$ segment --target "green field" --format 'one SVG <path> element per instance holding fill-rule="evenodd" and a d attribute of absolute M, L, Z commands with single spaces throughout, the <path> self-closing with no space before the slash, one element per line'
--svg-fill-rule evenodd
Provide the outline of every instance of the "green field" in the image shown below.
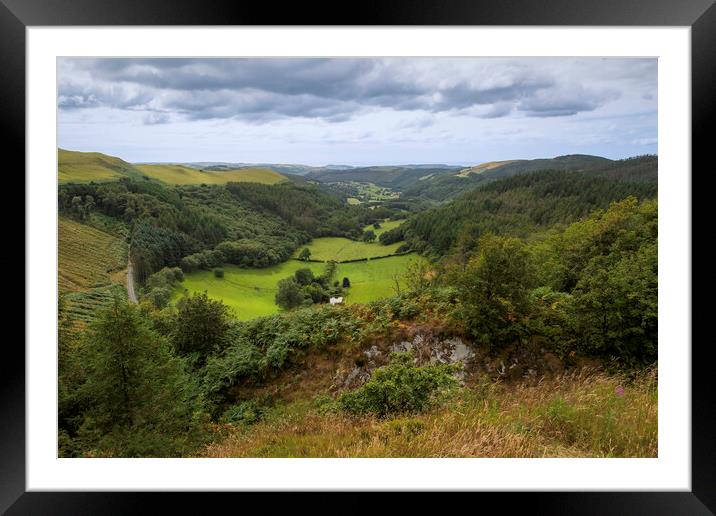
<path fill-rule="evenodd" d="M 383 221 L 379 222 L 381 227 L 379 229 L 375 229 L 372 224 L 364 227 L 364 231 L 369 230 L 373 230 L 378 238 L 382 233 L 394 229 L 406 221 L 402 220 L 397 220 L 393 221 L 389 220 L 387 221 Z"/>
<path fill-rule="evenodd" d="M 59 183 L 72 182 L 109 181 L 125 177 L 141 178 L 141 173 L 132 165 L 118 158 L 95 152 L 78 152 L 58 149 L 58 179 Z"/>
<path fill-rule="evenodd" d="M 250 182 L 268 184 L 274 184 L 288 180 L 282 174 L 266 168 L 250 168 L 221 171 L 204 171 L 180 165 L 136 165 L 142 174 L 150 178 L 169 184 L 183 185 L 194 184 L 224 184 L 228 182 Z"/>
<path fill-rule="evenodd" d="M 311 252 L 311 259 L 323 261 L 333 260 L 340 261 L 370 258 L 385 256 L 394 254 L 398 248 L 402 245 L 402 242 L 387 245 L 383 245 L 377 242 L 371 243 L 361 242 L 339 237 L 324 237 L 313 239 L 307 246 Z M 294 257 L 297 257 L 300 252 L 304 247 L 303 246 L 294 253 Z"/>
<path fill-rule="evenodd" d="M 221 300 L 232 309 L 239 320 L 246 320 L 279 312 L 279 308 L 274 301 L 278 281 L 292 275 L 297 269 L 309 267 L 316 275 L 323 273 L 325 265 L 321 263 L 310 262 L 306 263 L 295 260 L 290 260 L 281 264 L 263 269 L 245 269 L 230 265 L 224 266 L 225 276 L 220 279 L 215 277 L 212 271 L 202 271 L 185 274 L 185 279 L 175 291 L 173 300 L 177 300 L 184 292 L 206 292 L 210 297 Z M 408 264 L 413 260 L 421 259 L 414 255 L 402 255 L 356 263 L 339 264 L 334 278 L 340 281 L 345 277 L 349 278 L 351 286 L 346 297 L 346 303 L 363 303 L 394 295 L 395 277 L 403 274 Z"/>

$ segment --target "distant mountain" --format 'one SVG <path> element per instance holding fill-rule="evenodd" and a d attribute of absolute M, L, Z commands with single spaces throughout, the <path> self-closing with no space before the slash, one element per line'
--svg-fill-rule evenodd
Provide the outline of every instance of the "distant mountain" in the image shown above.
<path fill-rule="evenodd" d="M 558 170 L 583 171 L 609 166 L 613 161 L 602 157 L 587 155 L 566 155 L 548 159 L 516 160 L 488 162 L 472 167 L 464 168 L 454 173 L 433 176 L 410 185 L 403 190 L 403 197 L 428 199 L 434 201 L 445 201 L 487 182 L 512 176 L 523 173 L 541 170 Z"/>

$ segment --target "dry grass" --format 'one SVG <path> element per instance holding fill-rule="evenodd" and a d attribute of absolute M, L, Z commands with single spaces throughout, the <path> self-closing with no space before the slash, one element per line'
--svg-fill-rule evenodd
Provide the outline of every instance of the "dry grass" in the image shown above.
<path fill-rule="evenodd" d="M 443 407 L 422 415 L 383 420 L 370 417 L 352 418 L 337 412 L 318 409 L 315 403 L 304 401 L 274 409 L 266 420 L 251 427 L 231 427 L 227 438 L 208 447 L 203 455 L 210 457 L 657 457 L 657 397 L 655 372 L 643 373 L 633 380 L 584 370 L 579 373 L 543 380 L 534 385 L 506 385 L 490 383 L 461 390 Z"/>
<path fill-rule="evenodd" d="M 124 241 L 101 230 L 85 225 L 64 217 L 60 217 L 58 223 L 58 277 L 59 289 L 60 293 L 86 291 L 91 288 L 109 285 L 112 281 L 113 274 L 124 269 L 126 265 L 127 247 Z"/>

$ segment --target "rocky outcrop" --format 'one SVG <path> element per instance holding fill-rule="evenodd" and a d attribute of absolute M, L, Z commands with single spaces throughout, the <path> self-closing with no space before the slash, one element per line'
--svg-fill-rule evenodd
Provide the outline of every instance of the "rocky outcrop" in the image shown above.
<path fill-rule="evenodd" d="M 442 338 L 427 332 L 421 332 L 414 335 L 412 339 L 381 343 L 381 345 L 375 344 L 361 353 L 351 366 L 347 364 L 337 369 L 333 384 L 333 389 L 353 389 L 362 385 L 369 379 L 373 370 L 388 363 L 391 354 L 395 352 L 411 352 L 417 365 L 436 364 L 463 364 L 462 371 L 457 375 L 460 380 L 464 380 L 465 372 L 470 369 L 476 355 L 472 348 L 461 337 Z"/>
<path fill-rule="evenodd" d="M 388 364 L 392 352 L 411 352 L 417 365 L 438 364 L 459 364 L 463 366 L 457 376 L 461 384 L 480 377 L 503 381 L 538 379 L 543 376 L 562 372 L 565 368 L 564 362 L 537 340 L 514 344 L 497 351 L 491 351 L 486 347 L 477 347 L 470 341 L 462 337 L 437 334 L 428 328 L 421 328 L 406 334 L 403 338 L 378 342 L 339 363 L 333 378 L 332 391 L 356 389 L 369 380 L 374 369 Z"/>

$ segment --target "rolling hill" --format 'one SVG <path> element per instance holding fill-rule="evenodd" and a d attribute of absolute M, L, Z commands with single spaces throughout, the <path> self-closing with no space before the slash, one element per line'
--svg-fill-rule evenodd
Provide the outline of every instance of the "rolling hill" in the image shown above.
<path fill-rule="evenodd" d="M 143 175 L 167 184 L 185 185 L 196 184 L 225 184 L 229 182 L 249 182 L 267 184 L 274 184 L 288 180 L 285 176 L 271 169 L 255 167 L 251 168 L 211 170 L 201 170 L 178 164 L 145 164 L 147 165 L 136 165 Z"/>
<path fill-rule="evenodd" d="M 81 152 L 58 149 L 58 182 L 63 183 L 71 182 L 80 183 L 94 181 L 109 181 L 116 180 L 122 177 L 130 177 L 141 180 L 142 173 L 133 165 L 117 157 L 111 156 L 96 152 Z"/>
<path fill-rule="evenodd" d="M 436 175 L 414 183 L 408 186 L 402 191 L 403 197 L 414 198 L 421 198 L 441 202 L 452 198 L 462 193 L 493 180 L 510 177 L 518 174 L 543 170 L 556 170 L 585 171 L 609 166 L 613 161 L 602 157 L 587 155 L 566 155 L 548 159 L 516 160 L 487 162 L 476 166 L 462 169 L 454 173 Z"/>
<path fill-rule="evenodd" d="M 413 249 L 430 254 L 445 255 L 457 242 L 473 239 L 486 232 L 524 237 L 556 224 L 568 224 L 598 209 L 606 209 L 610 203 L 632 196 L 642 199 L 656 198 L 658 193 L 658 158 L 654 156 L 640 156 L 611 162 L 606 166 L 580 171 L 555 169 L 531 171 L 520 174 L 515 173 L 483 183 L 432 209 L 417 213 L 406 221 L 403 231 L 406 239 Z"/>
<path fill-rule="evenodd" d="M 225 184 L 229 182 L 250 182 L 266 184 L 274 184 L 290 180 L 286 176 L 270 168 L 257 166 L 230 168 L 222 166 L 211 166 L 206 169 L 182 164 L 155 163 L 149 164 L 131 164 L 119 158 L 96 152 L 81 152 L 58 149 L 58 182 L 63 183 L 81 183 L 114 181 L 126 177 L 139 180 L 153 180 L 172 185 Z"/>

